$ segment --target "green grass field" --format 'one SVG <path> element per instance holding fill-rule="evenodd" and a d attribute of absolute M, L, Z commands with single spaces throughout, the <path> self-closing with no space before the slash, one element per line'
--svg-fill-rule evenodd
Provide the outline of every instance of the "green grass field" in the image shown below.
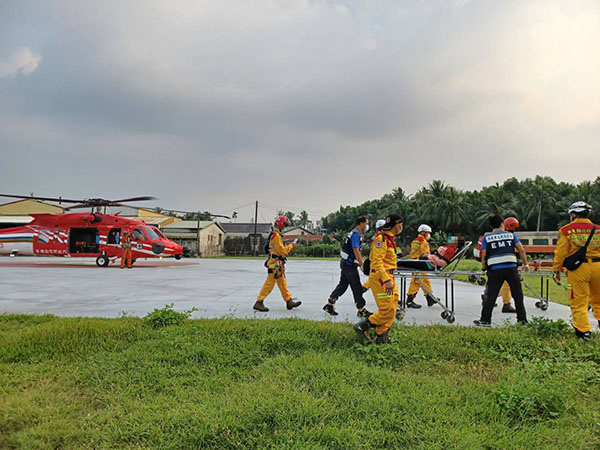
<path fill-rule="evenodd" d="M 350 324 L 296 320 L 250 320 L 230 319 L 185 321 L 182 325 L 152 328 L 140 318 L 98 319 L 0 315 L 0 448 L 199 448 L 337 448 L 470 448 L 477 449 L 600 448 L 600 339 L 596 336 L 588 342 L 577 341 L 563 323 L 538 323 L 526 328 L 483 329 L 437 326 L 418 327 L 395 325 L 391 332 L 392 343 L 386 346 L 359 345 Z"/>

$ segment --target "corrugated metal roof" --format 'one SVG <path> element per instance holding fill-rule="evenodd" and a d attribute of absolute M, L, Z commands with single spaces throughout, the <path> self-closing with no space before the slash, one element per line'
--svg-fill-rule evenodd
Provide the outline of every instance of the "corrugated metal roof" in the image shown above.
<path fill-rule="evenodd" d="M 133 219 L 142 221 L 147 224 L 158 225 L 163 224 L 161 223 L 167 222 L 173 219 L 172 217 L 167 217 L 147 216 L 143 216 L 141 217 L 136 217 Z M 178 223 L 180 222 L 175 222 Z"/>
<path fill-rule="evenodd" d="M 198 221 L 189 220 L 187 221 L 178 221 L 168 225 L 162 228 L 167 228 L 196 229 L 198 226 Z M 199 221 L 199 228 L 202 229 L 216 222 L 212 221 Z"/>
<path fill-rule="evenodd" d="M 219 222 L 222 228 L 229 234 L 254 234 L 254 223 L 227 223 Z M 268 234 L 271 230 L 271 223 L 257 223 L 257 233 Z"/>

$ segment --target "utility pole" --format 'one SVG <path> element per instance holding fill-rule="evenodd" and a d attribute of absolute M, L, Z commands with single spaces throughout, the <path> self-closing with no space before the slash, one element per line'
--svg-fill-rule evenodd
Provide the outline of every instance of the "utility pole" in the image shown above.
<path fill-rule="evenodd" d="M 257 226 L 258 206 L 258 199 L 255 204 L 255 210 L 254 229 L 254 237 L 253 241 L 254 245 L 254 256 L 258 256 L 258 246 L 256 242 L 257 238 Z"/>
<path fill-rule="evenodd" d="M 197 257 L 200 257 L 200 211 L 198 211 L 197 222 Z"/>

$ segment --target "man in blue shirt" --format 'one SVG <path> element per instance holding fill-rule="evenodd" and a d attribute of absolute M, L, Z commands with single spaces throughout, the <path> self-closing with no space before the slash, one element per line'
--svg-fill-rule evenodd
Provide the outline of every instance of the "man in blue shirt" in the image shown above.
<path fill-rule="evenodd" d="M 482 271 L 487 271 L 488 279 L 488 287 L 487 298 L 484 302 L 480 320 L 475 320 L 474 324 L 478 326 L 487 327 L 491 326 L 492 311 L 501 287 L 505 280 L 509 284 L 512 296 L 514 298 L 518 323 L 527 323 L 526 311 L 524 306 L 521 282 L 517 268 L 516 248 L 523 262 L 523 272 L 528 273 L 527 257 L 522 245 L 517 237 L 504 229 L 504 220 L 499 214 L 489 218 L 489 224 L 493 230 L 482 237 L 481 250 Z"/>
<path fill-rule="evenodd" d="M 349 285 L 352 290 L 356 307 L 358 308 L 357 316 L 362 317 L 368 317 L 371 313 L 365 307 L 366 302 L 363 297 L 365 290 L 362 285 L 358 271 L 359 266 L 362 272 L 364 263 L 361 252 L 362 241 L 364 233 L 368 230 L 368 218 L 362 216 L 357 219 L 355 227 L 348 234 L 346 240 L 342 246 L 340 251 L 341 259 L 340 264 L 341 272 L 340 281 L 330 295 L 328 302 L 322 309 L 333 316 L 338 315 L 335 310 L 334 306 L 338 298 L 346 292 Z"/>

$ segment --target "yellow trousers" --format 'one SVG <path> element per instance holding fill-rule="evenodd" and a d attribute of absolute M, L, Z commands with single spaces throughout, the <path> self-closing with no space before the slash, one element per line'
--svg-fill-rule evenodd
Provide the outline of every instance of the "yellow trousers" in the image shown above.
<path fill-rule="evenodd" d="M 389 330 L 394 322 L 399 300 L 399 294 L 395 279 L 393 277 L 391 280 L 394 286 L 392 295 L 386 294 L 385 289 L 378 279 L 371 279 L 371 276 L 369 279 L 369 284 L 378 308 L 378 310 L 368 318 L 369 322 L 374 325 L 376 325 L 376 334 L 383 334 Z"/>
<path fill-rule="evenodd" d="M 424 295 L 428 295 L 428 292 L 424 289 L 427 288 L 432 294 L 433 292 L 429 278 L 418 278 L 420 279 L 413 278 L 410 283 L 407 295 L 413 295 L 413 296 L 417 294 L 420 287 L 424 294 Z M 423 273 L 418 275 L 424 275 Z"/>
<path fill-rule="evenodd" d="M 510 304 L 512 296 L 511 293 L 509 284 L 505 281 L 502 286 L 498 295 L 502 297 L 503 304 Z"/>
<path fill-rule="evenodd" d="M 595 319 L 600 320 L 600 262 L 595 263 L 584 263 L 575 271 L 571 271 L 567 273 L 569 299 L 573 318 L 573 326 L 578 330 L 582 332 L 587 332 L 592 330 L 589 322 L 588 303 L 592 304 L 593 315 Z"/>
<path fill-rule="evenodd" d="M 288 289 L 285 274 L 282 274 L 279 278 L 275 279 L 275 274 L 269 273 L 265 282 L 257 298 L 258 301 L 263 301 L 272 291 L 276 283 L 285 301 L 291 300 L 292 296 Z"/>

